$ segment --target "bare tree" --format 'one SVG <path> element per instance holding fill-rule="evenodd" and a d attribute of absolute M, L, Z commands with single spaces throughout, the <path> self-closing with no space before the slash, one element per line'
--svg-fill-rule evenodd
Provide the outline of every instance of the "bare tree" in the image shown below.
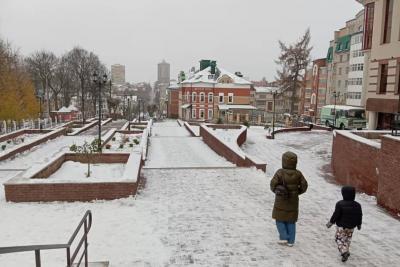
<path fill-rule="evenodd" d="M 276 62 L 282 68 L 277 71 L 277 79 L 281 88 L 282 88 L 283 92 L 290 102 L 289 107 L 289 113 L 294 113 L 295 105 L 297 96 L 296 94 L 301 86 L 302 81 L 303 81 L 306 69 L 310 62 L 310 53 L 312 49 L 309 45 L 311 37 L 309 28 L 307 29 L 303 36 L 298 41 L 293 44 L 288 45 L 281 41 L 279 41 L 279 45 L 281 50 L 281 54 Z"/>
<path fill-rule="evenodd" d="M 33 79 L 37 80 L 41 85 L 43 89 L 46 96 L 47 101 L 48 115 L 50 115 L 51 108 L 50 99 L 49 85 L 53 76 L 58 60 L 54 53 L 46 50 L 42 50 L 34 52 L 30 57 L 29 56 L 26 60 L 27 65 Z"/>

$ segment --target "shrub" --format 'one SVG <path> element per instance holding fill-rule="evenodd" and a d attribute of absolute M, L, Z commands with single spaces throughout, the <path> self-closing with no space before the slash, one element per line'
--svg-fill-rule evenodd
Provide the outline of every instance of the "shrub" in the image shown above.
<path fill-rule="evenodd" d="M 3 151 L 6 149 L 6 145 L 4 143 L 1 147 Z"/>
<path fill-rule="evenodd" d="M 120 144 L 119 147 L 120 149 L 124 148 L 124 144 Z"/>
<path fill-rule="evenodd" d="M 137 146 L 139 144 L 139 140 L 138 139 L 134 139 L 133 141 Z"/>
<path fill-rule="evenodd" d="M 11 140 L 8 140 L 6 141 L 8 145 L 9 144 L 11 143 Z"/>
<path fill-rule="evenodd" d="M 77 146 L 78 145 L 74 144 L 72 145 L 71 145 L 69 149 L 71 150 L 69 151 L 76 152 L 77 150 Z"/>
<path fill-rule="evenodd" d="M 116 137 L 112 137 L 112 141 L 116 141 Z"/>
<path fill-rule="evenodd" d="M 21 142 L 24 142 L 24 138 L 21 138 Z"/>
<path fill-rule="evenodd" d="M 130 142 L 129 147 L 133 147 L 134 145 L 135 144 L 131 143 Z"/>
<path fill-rule="evenodd" d="M 250 125 L 248 121 L 244 121 L 243 124 L 245 126 L 248 128 L 250 127 Z"/>
<path fill-rule="evenodd" d="M 108 149 L 112 148 L 111 147 L 111 145 L 110 144 L 106 144 L 105 148 Z"/>

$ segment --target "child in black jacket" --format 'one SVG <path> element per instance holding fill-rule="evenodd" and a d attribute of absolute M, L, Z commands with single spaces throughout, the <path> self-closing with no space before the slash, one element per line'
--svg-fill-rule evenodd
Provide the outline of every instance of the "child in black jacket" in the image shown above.
<path fill-rule="evenodd" d="M 341 191 L 343 196 L 343 200 L 337 202 L 336 205 L 335 210 L 330 220 L 326 225 L 329 229 L 333 224 L 337 224 L 337 229 L 335 237 L 335 240 L 338 246 L 339 251 L 341 254 L 343 262 L 347 261 L 348 257 L 350 256 L 349 249 L 353 232 L 355 227 L 359 230 L 361 229 L 362 219 L 362 209 L 360 204 L 355 201 L 355 197 L 356 193 L 355 188 L 351 186 L 344 186 Z"/>

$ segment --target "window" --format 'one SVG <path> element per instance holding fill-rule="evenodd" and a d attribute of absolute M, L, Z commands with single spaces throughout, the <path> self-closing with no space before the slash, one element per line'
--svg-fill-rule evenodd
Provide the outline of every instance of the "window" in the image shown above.
<path fill-rule="evenodd" d="M 338 80 L 337 85 L 339 90 L 341 87 L 341 80 Z"/>
<path fill-rule="evenodd" d="M 346 74 L 350 73 L 349 72 L 349 67 L 346 67 Z"/>
<path fill-rule="evenodd" d="M 196 109 L 192 109 L 192 118 L 196 118 Z"/>
<path fill-rule="evenodd" d="M 384 22 L 383 39 L 383 43 L 390 43 L 391 39 L 392 20 L 393 10 L 393 0 L 386 0 L 385 3 L 385 18 Z"/>
<path fill-rule="evenodd" d="M 343 60 L 343 55 L 340 55 L 340 62 L 344 61 Z"/>
<path fill-rule="evenodd" d="M 200 93 L 200 102 L 204 103 L 205 101 L 205 93 Z"/>
<path fill-rule="evenodd" d="M 379 93 L 381 94 L 385 94 L 387 89 L 387 85 L 388 71 L 388 64 L 381 64 L 380 67 L 380 72 L 379 89 Z"/>
<path fill-rule="evenodd" d="M 397 94 L 400 94 L 400 61 L 398 61 L 397 74 Z M 399 108 L 400 110 L 400 107 Z"/>
<path fill-rule="evenodd" d="M 212 109 L 208 109 L 208 118 L 209 120 L 213 119 L 213 110 Z"/>
<path fill-rule="evenodd" d="M 219 93 L 219 103 L 224 103 L 224 93 Z"/>
<path fill-rule="evenodd" d="M 270 111 L 272 111 L 273 107 L 273 102 L 268 102 L 267 106 L 267 110 Z"/>
<path fill-rule="evenodd" d="M 233 103 L 233 98 L 234 94 L 232 93 L 228 93 L 228 103 Z"/>
<path fill-rule="evenodd" d="M 365 6 L 365 17 L 364 26 L 365 24 L 364 30 L 364 34 L 363 49 L 371 49 L 372 45 L 373 26 L 374 18 L 374 11 L 375 3 L 370 3 Z"/>
<path fill-rule="evenodd" d="M 341 75 L 342 73 L 342 68 L 339 68 L 338 71 L 338 75 Z"/>
<path fill-rule="evenodd" d="M 211 103 L 213 102 L 213 93 L 209 93 L 208 96 L 208 102 Z"/>
<path fill-rule="evenodd" d="M 196 100 L 197 94 L 193 92 L 192 95 L 192 102 L 196 102 Z"/>
<path fill-rule="evenodd" d="M 199 117 L 200 119 L 204 119 L 205 118 L 205 114 L 204 109 L 200 109 L 199 112 Z"/>

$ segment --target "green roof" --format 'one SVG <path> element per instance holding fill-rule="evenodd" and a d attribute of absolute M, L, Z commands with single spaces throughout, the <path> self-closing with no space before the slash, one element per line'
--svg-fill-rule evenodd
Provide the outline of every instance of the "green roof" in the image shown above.
<path fill-rule="evenodd" d="M 330 63 L 333 61 L 333 47 L 329 47 L 327 55 L 327 62 Z"/>
<path fill-rule="evenodd" d="M 350 49 L 350 47 L 351 35 L 347 35 L 338 39 L 336 46 L 336 52 L 342 52 L 349 51 Z"/>

